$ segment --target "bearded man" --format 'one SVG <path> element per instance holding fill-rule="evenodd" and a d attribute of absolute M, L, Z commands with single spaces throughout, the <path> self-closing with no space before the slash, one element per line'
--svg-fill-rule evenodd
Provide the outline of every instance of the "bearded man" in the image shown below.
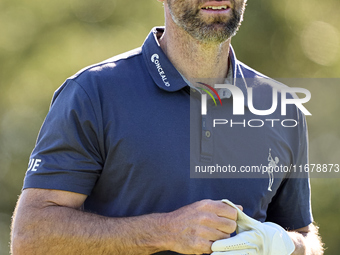
<path fill-rule="evenodd" d="M 309 178 L 298 178 L 270 177 L 270 187 L 266 178 L 190 178 L 190 150 L 197 162 L 221 162 L 234 165 L 249 164 L 268 165 L 268 158 L 274 167 L 278 164 L 307 164 L 307 135 L 304 115 L 296 108 L 292 108 L 289 112 L 291 118 L 299 119 L 299 127 L 290 129 L 248 129 L 212 130 L 208 115 L 195 115 L 199 132 L 190 129 L 190 100 L 200 98 L 203 86 L 193 86 L 192 79 L 198 80 L 198 84 L 205 84 L 206 79 L 212 79 L 214 84 L 228 82 L 246 94 L 248 87 L 253 87 L 244 78 L 265 79 L 259 89 L 276 87 L 275 82 L 238 61 L 230 44 L 242 21 L 246 0 L 217 1 L 197 0 L 164 0 L 165 26 L 152 29 L 142 47 L 112 58 L 84 69 L 68 79 L 54 94 L 50 110 L 40 131 L 36 146 L 32 153 L 22 192 L 13 218 L 11 250 L 13 254 L 207 254 L 277 254 L 322 254 L 322 247 L 311 215 Z M 232 101 L 230 91 L 222 88 L 217 91 L 226 113 Z M 198 146 L 190 149 L 190 138 L 193 133 Z M 267 102 L 266 98 L 257 94 L 255 102 Z M 224 111 L 221 106 L 210 111 Z"/>

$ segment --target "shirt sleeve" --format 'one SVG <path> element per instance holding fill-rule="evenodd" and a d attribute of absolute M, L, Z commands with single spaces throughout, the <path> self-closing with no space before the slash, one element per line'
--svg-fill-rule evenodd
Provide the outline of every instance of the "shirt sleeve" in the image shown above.
<path fill-rule="evenodd" d="M 31 188 L 54 189 L 74 192 L 89 195 L 101 172 L 102 168 L 103 156 L 100 138 L 101 137 L 98 118 L 93 106 L 95 103 L 81 86 L 73 80 L 67 80 L 56 92 L 53 98 L 50 109 L 43 124 L 39 133 L 36 145 L 31 155 L 28 167 L 24 181 L 23 189 Z"/>
<path fill-rule="evenodd" d="M 295 146 L 292 165 L 296 167 L 297 172 L 291 172 L 283 181 L 268 207 L 266 221 L 274 222 L 289 230 L 293 230 L 307 226 L 314 221 L 313 220 L 311 205 L 311 194 L 309 173 L 304 171 L 300 172 L 301 166 L 303 171 L 305 165 L 308 164 L 308 134 L 305 116 L 299 111 L 297 112 L 298 124 L 298 132 L 295 133 L 294 140 L 296 141 Z"/>

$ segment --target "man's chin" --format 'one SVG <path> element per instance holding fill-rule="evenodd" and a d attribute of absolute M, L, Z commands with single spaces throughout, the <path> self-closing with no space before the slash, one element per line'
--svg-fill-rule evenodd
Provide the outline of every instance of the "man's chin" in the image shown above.
<path fill-rule="evenodd" d="M 198 16 L 201 21 L 207 24 L 222 23 L 227 23 L 234 18 L 234 16 L 232 12 L 228 12 L 227 14 L 221 14 L 211 15 L 201 14 Z"/>
<path fill-rule="evenodd" d="M 231 36 L 230 35 L 225 33 L 225 31 L 208 31 L 210 32 L 205 31 L 199 34 L 193 35 L 193 37 L 200 41 L 204 43 L 215 43 L 219 44 L 224 42 L 231 38 Z"/>

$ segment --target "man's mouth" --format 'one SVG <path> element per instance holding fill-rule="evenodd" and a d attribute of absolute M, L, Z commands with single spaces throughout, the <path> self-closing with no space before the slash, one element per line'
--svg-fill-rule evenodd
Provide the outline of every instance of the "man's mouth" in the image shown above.
<path fill-rule="evenodd" d="M 203 7 L 200 9 L 211 10 L 225 10 L 229 8 L 230 7 L 224 6 L 206 6 L 208 7 Z"/>
<path fill-rule="evenodd" d="M 207 11 L 211 11 L 222 12 L 227 10 L 231 8 L 231 4 L 230 1 L 206 1 L 201 7 L 200 6 L 201 10 Z"/>

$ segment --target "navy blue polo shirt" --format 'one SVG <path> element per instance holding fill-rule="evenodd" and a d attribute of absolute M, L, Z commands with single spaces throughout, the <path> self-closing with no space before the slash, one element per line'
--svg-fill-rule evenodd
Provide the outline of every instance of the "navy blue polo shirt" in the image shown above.
<path fill-rule="evenodd" d="M 212 126 L 214 116 L 224 116 L 231 119 L 232 97 L 223 98 L 223 107 L 213 108 L 209 100 L 207 116 L 201 116 L 198 93 L 191 93 L 188 84 L 174 67 L 159 46 L 157 38 L 162 34 L 163 28 L 154 28 L 141 47 L 86 68 L 69 78 L 54 94 L 50 109 L 40 131 L 35 148 L 32 153 L 23 188 L 38 188 L 64 190 L 84 194 L 88 196 L 84 204 L 84 210 L 110 217 L 133 216 L 159 212 L 169 212 L 191 203 L 204 199 L 228 199 L 243 206 L 246 213 L 260 221 L 268 220 L 279 224 L 286 228 L 295 229 L 306 226 L 312 222 L 309 182 L 308 178 L 285 178 L 288 176 L 275 176 L 269 191 L 268 186 L 269 179 L 267 173 L 261 178 L 214 178 L 203 176 L 196 178 L 190 178 L 190 157 L 196 165 L 207 164 L 234 165 L 238 167 L 256 165 L 303 164 L 307 162 L 307 132 L 303 115 L 293 107 L 288 108 L 287 118 L 296 119 L 300 122 L 296 128 L 253 128 L 249 127 L 235 128 L 226 125 Z M 229 56 L 236 86 L 247 95 L 247 86 L 253 86 L 256 91 L 266 91 L 276 83 L 248 67 L 237 60 L 231 47 Z M 254 103 L 259 109 L 268 107 L 268 100 L 255 93 Z M 245 102 L 245 115 L 236 117 L 235 121 L 241 122 L 250 116 Z M 196 131 L 190 132 L 190 119 L 198 123 Z M 198 104 L 197 110 L 190 111 L 193 102 Z M 247 78 L 257 81 L 251 85 L 246 82 Z"/>

